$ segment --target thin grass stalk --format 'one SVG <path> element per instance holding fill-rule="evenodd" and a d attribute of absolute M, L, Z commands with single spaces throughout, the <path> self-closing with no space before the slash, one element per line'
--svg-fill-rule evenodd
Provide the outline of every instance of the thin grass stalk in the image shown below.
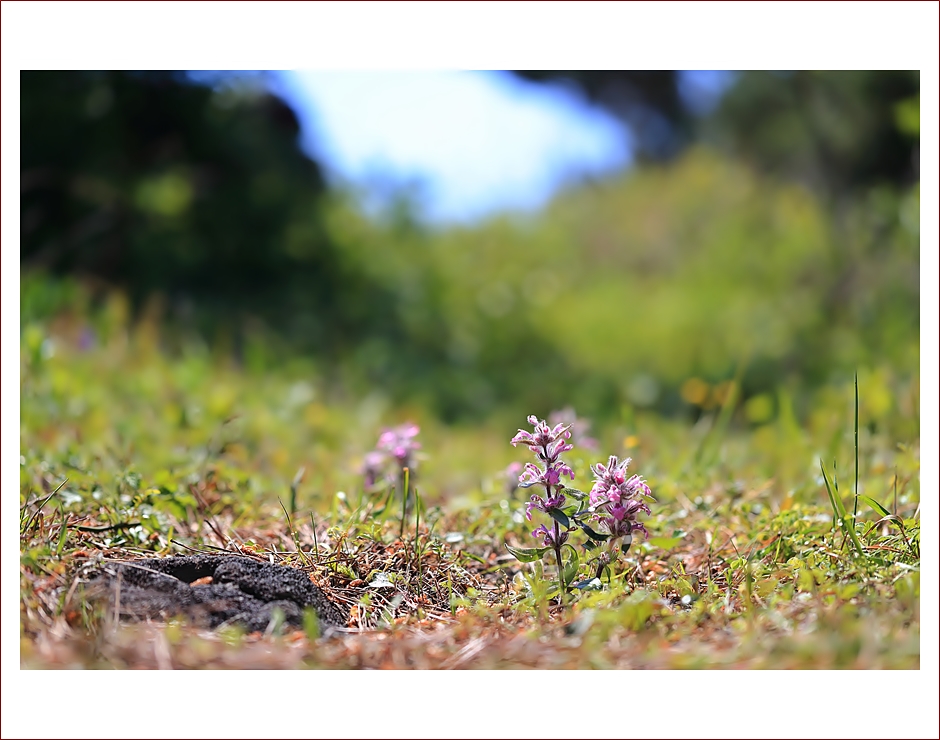
<path fill-rule="evenodd" d="M 853 517 L 857 517 L 858 497 L 859 456 L 858 431 L 859 408 L 858 387 L 858 374 L 856 370 L 855 377 L 855 393 L 854 416 L 854 436 L 855 458 L 855 471 L 854 502 Z"/>
<path fill-rule="evenodd" d="M 290 490 L 290 514 L 293 515 L 297 513 L 297 495 L 299 486 L 303 479 L 305 472 L 305 467 L 301 466 L 296 473 L 291 483 Z"/>
<path fill-rule="evenodd" d="M 51 493 L 38 504 L 36 510 L 21 529 L 21 534 L 27 532 L 32 525 L 33 522 L 41 512 L 46 503 L 53 498 L 69 479 L 65 478 Z"/>
<path fill-rule="evenodd" d="M 420 500 L 416 488 L 415 493 L 416 522 L 415 527 L 415 552 L 418 581 L 418 590 L 419 596 L 423 594 L 421 559 L 421 554 L 419 536 L 420 510 Z"/>
<path fill-rule="evenodd" d="M 313 533 L 315 553 L 316 562 L 319 564 L 320 560 L 316 525 L 313 513 L 310 513 L 311 525 Z"/>
<path fill-rule="evenodd" d="M 410 478 L 410 471 L 408 467 L 404 467 L 402 470 L 402 508 L 401 517 L 400 538 L 403 538 L 406 516 L 406 508 L 408 497 Z"/>
<path fill-rule="evenodd" d="M 292 524 L 291 516 L 287 509 L 284 505 L 282 501 L 278 499 L 280 505 L 286 516 L 290 536 L 294 544 L 301 559 L 305 565 L 310 565 L 309 561 L 303 552 L 298 538 Z"/>

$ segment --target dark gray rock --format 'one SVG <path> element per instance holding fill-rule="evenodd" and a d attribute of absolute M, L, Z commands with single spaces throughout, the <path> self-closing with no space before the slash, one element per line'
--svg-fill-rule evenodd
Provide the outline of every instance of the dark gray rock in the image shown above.
<path fill-rule="evenodd" d="M 302 628 L 304 608 L 313 607 L 319 618 L 322 631 L 328 632 L 330 627 L 345 626 L 348 616 L 346 610 L 328 599 L 303 571 L 284 566 L 261 563 L 239 556 L 193 555 L 104 564 L 98 574 L 93 591 L 106 596 L 112 610 L 117 604 L 122 618 L 134 620 L 163 620 L 175 616 L 185 616 L 199 626 L 214 628 L 227 624 L 240 624 L 249 631 L 262 631 L 267 629 L 276 607 L 281 610 L 288 625 Z M 212 581 L 193 585 L 203 579 Z"/>

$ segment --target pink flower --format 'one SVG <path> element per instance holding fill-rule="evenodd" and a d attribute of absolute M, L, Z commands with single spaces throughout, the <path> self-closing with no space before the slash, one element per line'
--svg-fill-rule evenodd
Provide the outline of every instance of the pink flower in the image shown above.
<path fill-rule="evenodd" d="M 590 502 L 593 508 L 600 507 L 607 503 L 620 504 L 626 500 L 642 496 L 652 499 L 651 491 L 647 484 L 636 474 L 627 480 L 625 474 L 626 469 L 630 462 L 631 458 L 625 458 L 621 461 L 615 456 L 610 456 L 608 464 L 597 463 L 591 467 L 595 477 L 595 482 L 590 493 Z"/>
<path fill-rule="evenodd" d="M 419 427 L 412 423 L 406 423 L 392 429 L 387 429 L 383 431 L 379 438 L 376 449 L 390 454 L 402 468 L 411 466 L 414 452 L 420 449 L 420 444 L 414 439 L 419 431 Z"/>
<path fill-rule="evenodd" d="M 555 547 L 556 543 L 553 529 L 549 529 L 544 525 L 542 525 L 531 532 L 532 536 L 538 538 L 542 538 L 542 544 L 546 547 Z M 559 547 L 565 543 L 569 536 L 568 532 L 563 530 L 559 530 L 557 546 Z"/>
<path fill-rule="evenodd" d="M 550 496 L 543 498 L 536 495 L 531 496 L 530 502 L 526 502 L 526 518 L 531 520 L 531 511 L 534 509 L 550 514 L 550 510 L 555 509 L 559 509 L 565 505 L 566 499 L 562 493 L 555 496 Z"/>
<path fill-rule="evenodd" d="M 612 539 L 632 537 L 633 530 L 639 530 L 648 536 L 645 526 L 636 519 L 640 512 L 651 513 L 650 508 L 640 497 L 652 499 L 650 487 L 636 474 L 626 480 L 626 469 L 630 462 L 630 457 L 621 461 L 615 456 L 610 456 L 607 465 L 600 463 L 591 466 L 595 476 L 595 482 L 589 495 L 591 510 L 596 512 L 595 519 L 604 525 Z"/>
<path fill-rule="evenodd" d="M 412 423 L 406 423 L 393 428 L 382 430 L 374 450 L 366 454 L 362 468 L 362 472 L 366 486 L 370 487 L 383 478 L 394 481 L 395 477 L 407 466 L 413 473 L 416 465 L 415 452 L 422 447 L 415 438 L 419 431 L 419 427 Z"/>

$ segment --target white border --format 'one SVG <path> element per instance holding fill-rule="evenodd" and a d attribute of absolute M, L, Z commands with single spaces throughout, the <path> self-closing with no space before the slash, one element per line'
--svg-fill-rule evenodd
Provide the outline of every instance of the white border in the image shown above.
<path fill-rule="evenodd" d="M 3 531 L 2 712 L 3 736 L 174 736 L 180 725 L 162 725 L 161 717 L 188 715 L 206 735 L 243 736 L 521 737 L 694 735 L 698 737 L 937 736 L 937 498 L 937 386 L 937 322 L 938 4 L 922 2 L 714 3 L 306 3 L 2 2 L 2 84 L 2 471 Z M 20 69 L 138 68 L 216 69 L 389 68 L 916 68 L 922 70 L 922 350 L 924 538 L 921 672 L 754 672 L 713 677 L 684 671 L 653 677 L 626 672 L 599 676 L 489 673 L 420 674 L 307 673 L 271 681 L 218 672 L 212 675 L 100 674 L 80 679 L 55 672 L 18 670 L 18 541 L 10 508 L 18 483 L 18 343 L 18 78 Z M 170 680 L 177 697 L 202 680 L 248 702 L 172 709 L 159 697 L 137 718 L 124 711 L 123 699 Z M 586 722 L 580 711 L 565 712 L 556 686 L 583 688 L 582 702 L 599 706 Z"/>

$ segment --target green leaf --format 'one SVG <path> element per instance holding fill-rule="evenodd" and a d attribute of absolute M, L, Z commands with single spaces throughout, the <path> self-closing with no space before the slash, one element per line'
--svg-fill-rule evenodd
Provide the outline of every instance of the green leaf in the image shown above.
<path fill-rule="evenodd" d="M 564 547 L 570 550 L 571 554 L 570 558 L 566 561 L 563 560 L 564 564 L 562 572 L 565 586 L 569 585 L 573 582 L 577 575 L 580 567 L 580 558 L 575 548 L 567 543 Z"/>
<path fill-rule="evenodd" d="M 667 550 L 675 547 L 683 541 L 683 537 L 653 537 L 647 541 L 652 545 Z"/>
<path fill-rule="evenodd" d="M 525 563 L 538 561 L 543 557 L 544 553 L 551 549 L 550 547 L 532 548 L 515 548 L 506 544 L 507 549 L 518 561 Z"/>
<path fill-rule="evenodd" d="M 858 499 L 868 504 L 872 508 L 884 516 L 891 516 L 891 512 L 890 512 L 883 506 L 873 499 L 867 496 L 859 495 Z"/>
<path fill-rule="evenodd" d="M 562 489 L 562 493 L 567 496 L 574 498 L 579 501 L 583 500 L 587 498 L 588 494 L 577 489 L 569 488 Z"/>
<path fill-rule="evenodd" d="M 854 516 L 850 519 L 846 512 L 844 506 L 838 493 L 833 491 L 833 487 L 825 468 L 822 459 L 820 459 L 820 468 L 823 475 L 825 484 L 832 508 L 836 513 L 842 529 L 846 536 L 851 539 L 859 555 L 864 558 L 865 553 L 854 527 Z"/>
<path fill-rule="evenodd" d="M 567 529 L 570 529 L 571 525 L 569 518 L 561 509 L 553 508 L 546 512 L 556 521 Z"/>
<path fill-rule="evenodd" d="M 593 540 L 600 542 L 606 541 L 611 536 L 608 534 L 602 534 L 597 532 L 585 523 L 578 521 L 577 523 L 582 530 Z"/>
<path fill-rule="evenodd" d="M 759 596 L 763 598 L 768 596 L 776 590 L 779 584 L 779 580 L 775 578 L 768 578 L 763 580 L 758 581 L 756 585 L 756 590 Z"/>

